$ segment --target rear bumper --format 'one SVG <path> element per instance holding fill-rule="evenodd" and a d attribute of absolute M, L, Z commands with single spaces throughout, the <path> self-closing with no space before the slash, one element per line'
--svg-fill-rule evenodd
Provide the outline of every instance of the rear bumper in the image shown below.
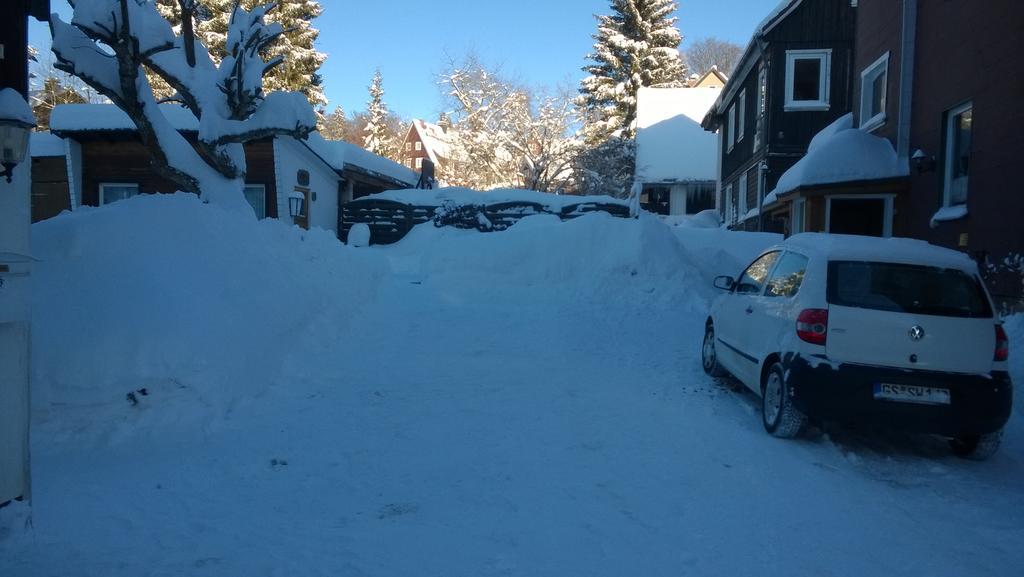
<path fill-rule="evenodd" d="M 794 357 L 786 363 L 787 382 L 795 406 L 812 419 L 874 423 L 907 431 L 952 436 L 983 434 L 999 430 L 1008 421 L 1012 408 L 1012 385 L 1008 372 L 993 372 L 988 375 L 969 375 L 846 364 L 831 365 L 826 361 L 812 364 L 804 357 Z M 876 399 L 874 393 L 875 383 L 885 383 L 943 388 L 950 390 L 950 403 L 946 405 L 927 405 Z"/>

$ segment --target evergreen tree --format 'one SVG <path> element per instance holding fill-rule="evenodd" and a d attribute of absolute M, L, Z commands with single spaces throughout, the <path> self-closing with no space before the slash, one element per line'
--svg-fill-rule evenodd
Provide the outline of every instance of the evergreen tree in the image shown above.
<path fill-rule="evenodd" d="M 328 140 L 344 140 L 347 129 L 348 121 L 345 113 L 341 106 L 336 106 L 333 112 L 325 114 L 321 110 L 320 117 L 320 121 L 318 129 L 321 135 Z"/>
<path fill-rule="evenodd" d="M 382 86 L 382 76 L 379 68 L 375 73 L 369 88 L 370 99 L 367 106 L 368 119 L 364 131 L 363 147 L 373 153 L 389 158 L 394 156 L 394 144 L 388 124 L 389 120 L 389 112 L 383 99 L 384 93 Z"/>
<path fill-rule="evenodd" d="M 616 133 L 632 139 L 636 114 L 636 95 L 640 87 L 660 85 L 679 85 L 685 77 L 685 68 L 678 52 L 681 36 L 676 26 L 677 19 L 669 16 L 678 8 L 675 0 L 611 0 L 613 14 L 598 16 L 598 29 L 595 35 L 594 52 L 586 57 L 593 62 L 583 69 L 590 75 L 581 82 L 579 104 L 584 109 L 586 116 L 585 136 L 590 144 L 602 142 Z"/>
<path fill-rule="evenodd" d="M 277 7 L 266 16 L 267 23 L 280 23 L 286 32 L 276 43 L 266 49 L 265 58 L 284 57 L 283 63 L 273 68 L 265 78 L 264 87 L 266 91 L 294 91 L 303 93 L 314 107 L 326 106 L 327 101 L 322 88 L 322 79 L 317 71 L 326 59 L 326 54 L 316 51 L 314 43 L 319 33 L 312 25 L 312 21 L 321 14 L 322 8 L 317 0 L 276 0 Z M 265 4 L 268 0 L 189 0 L 196 4 L 193 24 L 196 35 L 208 49 L 215 62 L 219 62 L 225 55 L 225 46 L 229 20 L 236 1 L 244 9 L 250 10 L 255 6 Z M 173 25 L 176 32 L 180 32 L 181 24 L 180 0 L 156 0 L 159 11 Z M 169 97 L 172 93 L 166 84 L 155 82 L 161 96 Z M 149 74 L 151 81 L 155 75 Z"/>

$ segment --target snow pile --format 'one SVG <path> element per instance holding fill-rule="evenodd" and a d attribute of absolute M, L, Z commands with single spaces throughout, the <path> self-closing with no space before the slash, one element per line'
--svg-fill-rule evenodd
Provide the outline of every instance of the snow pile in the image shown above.
<path fill-rule="evenodd" d="M 692 264 L 701 273 L 705 286 L 710 286 L 716 276 L 725 275 L 736 278 L 759 254 L 771 246 L 783 241 L 782 234 L 768 233 L 738 232 L 722 228 L 704 228 L 681 225 L 671 229 L 681 245 L 686 261 Z"/>
<path fill-rule="evenodd" d="M 690 228 L 718 228 L 722 225 L 720 212 L 715 209 L 708 209 L 696 214 L 688 215 L 670 215 L 661 217 L 664 222 L 672 226 L 678 226 Z"/>
<path fill-rule="evenodd" d="M 569 301 L 597 299 L 606 302 L 643 302 L 686 298 L 685 306 L 704 310 L 705 300 L 710 294 L 668 227 L 656 217 L 644 214 L 639 220 L 619 218 L 599 212 L 563 222 L 555 215 L 537 215 L 524 218 L 503 232 L 489 233 L 435 227 L 429 223 L 416 227 L 393 248 L 400 255 L 419 255 L 421 264 L 418 272 L 424 282 L 446 293 L 483 291 L 493 299 L 522 299 L 525 293 L 543 301 L 560 300 Z"/>
<path fill-rule="evenodd" d="M 561 195 L 521 189 L 496 189 L 481 191 L 458 187 L 434 189 L 416 189 L 390 190 L 364 197 L 369 200 L 386 200 L 414 205 L 440 206 L 447 202 L 457 205 L 487 205 L 510 202 L 530 202 L 539 204 L 552 212 L 558 212 L 567 206 L 590 203 L 601 204 L 616 204 L 626 207 L 628 202 L 607 196 L 589 196 Z"/>
<path fill-rule="evenodd" d="M 889 179 L 907 175 L 907 167 L 901 165 L 889 141 L 852 127 L 852 113 L 841 117 L 818 133 L 811 141 L 806 155 L 782 175 L 775 189 L 764 200 L 765 205 L 775 201 L 778 197 L 801 187 L 846 182 Z"/>
<path fill-rule="evenodd" d="M 76 210 L 32 226 L 34 255 L 41 261 L 34 268 L 34 396 L 38 406 L 74 404 L 124 404 L 128 392 L 146 388 L 148 393 L 192 395 L 217 408 L 256 393 L 288 371 L 289 354 L 304 344 L 312 326 L 322 322 L 340 330 L 352 310 L 369 300 L 387 266 L 381 259 L 345 248 L 329 232 L 300 230 L 272 219 L 258 221 L 201 203 L 196 196 L 185 193 L 173 195 L 142 195 L 101 208 Z"/>

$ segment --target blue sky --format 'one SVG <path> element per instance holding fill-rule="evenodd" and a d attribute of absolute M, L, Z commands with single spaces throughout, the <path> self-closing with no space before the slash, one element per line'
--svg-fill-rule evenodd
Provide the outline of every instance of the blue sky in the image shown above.
<path fill-rule="evenodd" d="M 321 70 L 331 109 L 338 103 L 349 113 L 365 109 L 367 87 L 377 66 L 383 74 L 386 101 L 391 109 L 406 118 L 419 117 L 434 119 L 443 106 L 435 77 L 444 67 L 446 54 L 458 58 L 473 50 L 487 62 L 501 65 L 504 72 L 527 84 L 554 87 L 560 84 L 577 87 L 596 26 L 593 14 L 608 14 L 609 0 L 519 0 L 514 3 L 467 0 L 398 1 L 380 0 L 373 2 L 360 1 L 320 0 L 325 11 L 315 24 L 321 32 L 317 47 L 330 56 Z M 713 36 L 745 45 L 754 26 L 777 4 L 779 0 L 679 0 L 678 25 L 684 37 L 684 48 L 689 40 Z M 38 47 L 48 46 L 48 27 L 33 21 L 30 31 L 31 42 Z M 53 5 L 67 16 L 70 10 L 58 8 L 59 0 L 53 0 Z"/>

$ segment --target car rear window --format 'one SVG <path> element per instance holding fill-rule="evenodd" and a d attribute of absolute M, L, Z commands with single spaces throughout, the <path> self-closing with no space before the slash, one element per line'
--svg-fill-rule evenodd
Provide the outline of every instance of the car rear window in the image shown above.
<path fill-rule="evenodd" d="M 990 304 L 977 277 L 960 270 L 907 264 L 854 261 L 830 261 L 828 267 L 827 301 L 831 304 L 842 306 L 938 316 L 979 318 L 991 318 L 993 314 Z"/>

